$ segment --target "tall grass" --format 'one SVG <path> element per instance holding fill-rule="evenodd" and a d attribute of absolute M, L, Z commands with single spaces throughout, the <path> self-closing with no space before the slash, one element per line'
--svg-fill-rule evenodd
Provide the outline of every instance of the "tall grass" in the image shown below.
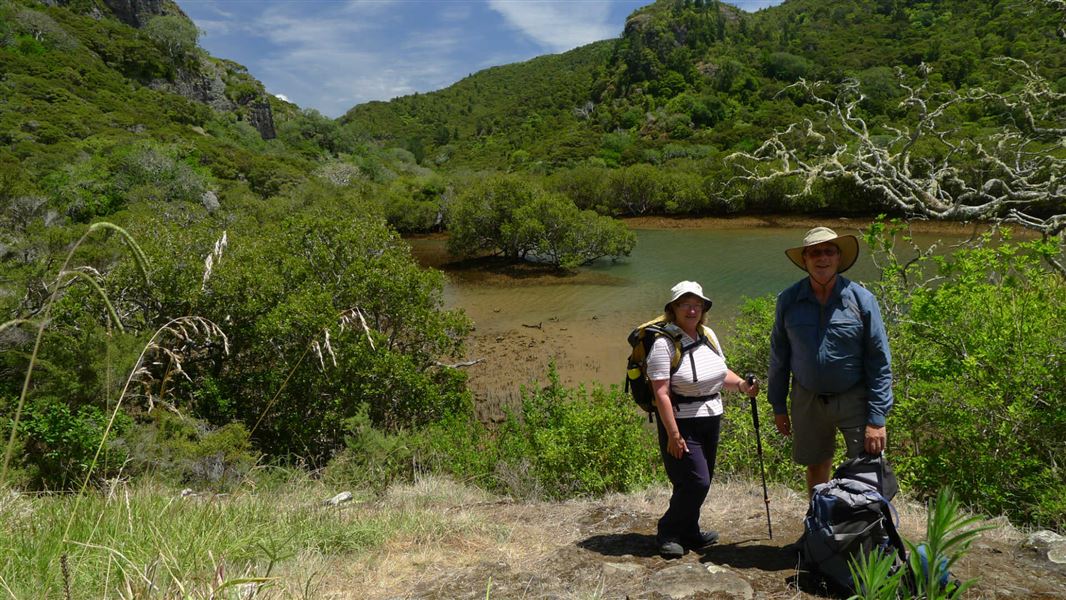
<path fill-rule="evenodd" d="M 75 598 L 215 598 L 223 588 L 258 587 L 261 597 L 292 597 L 292 590 L 310 589 L 316 562 L 308 557 L 367 557 L 398 538 L 432 546 L 456 534 L 476 533 L 499 537 L 493 524 L 457 519 L 438 508 L 433 498 L 415 489 L 409 497 L 391 496 L 373 504 L 357 495 L 355 501 L 335 507 L 323 503 L 334 491 L 297 470 L 260 490 L 245 489 L 232 495 L 188 495 L 145 481 L 99 493 L 84 494 L 81 503 L 72 495 L 29 496 L 6 493 L 0 503 L 0 598 L 34 599 L 63 598 L 68 584 Z M 63 558 L 68 565 L 69 581 L 64 580 Z M 438 482 L 433 489 L 449 487 Z M 75 525 L 65 532 L 69 521 Z"/>
<path fill-rule="evenodd" d="M 32 322 L 38 326 L 12 423 L 8 441 L 6 445 L 2 469 L 0 469 L 0 485 L 6 484 L 8 471 L 23 409 L 31 386 L 33 374 L 43 337 L 50 320 L 52 307 L 65 289 L 76 281 L 87 281 L 92 289 L 102 296 L 112 326 L 121 329 L 121 324 L 111 302 L 93 277 L 81 268 L 69 269 L 70 264 L 79 247 L 96 231 L 111 231 L 121 236 L 146 281 L 148 281 L 148 264 L 146 256 L 129 233 L 116 225 L 106 222 L 98 222 L 89 226 L 86 231 L 72 246 L 64 260 L 54 280 L 48 285 L 49 296 L 40 313 Z M 26 323 L 26 320 L 15 320 L 4 324 L 4 327 L 18 323 Z"/>

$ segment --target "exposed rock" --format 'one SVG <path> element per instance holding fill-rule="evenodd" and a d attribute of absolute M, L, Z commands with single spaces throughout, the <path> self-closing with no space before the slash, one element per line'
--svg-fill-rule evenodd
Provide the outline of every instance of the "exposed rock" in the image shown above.
<path fill-rule="evenodd" d="M 1066 564 L 1066 542 L 1055 542 L 1047 552 L 1048 560 L 1056 564 Z"/>
<path fill-rule="evenodd" d="M 201 201 L 203 205 L 209 213 L 213 213 L 220 208 L 220 203 L 216 193 L 211 190 L 207 190 L 202 196 Z"/>
<path fill-rule="evenodd" d="M 628 577 L 641 575 L 646 570 L 640 564 L 630 563 L 605 562 L 602 566 L 604 578 L 607 579 L 618 576 Z"/>
<path fill-rule="evenodd" d="M 223 67 L 214 61 L 206 60 L 200 60 L 195 71 L 183 68 L 179 69 L 173 81 L 163 80 L 155 80 L 150 84 L 152 88 L 181 95 L 186 98 L 205 104 L 218 111 L 227 112 L 235 110 L 237 106 L 226 96 L 226 86 L 223 79 L 224 71 Z"/>
<path fill-rule="evenodd" d="M 144 26 L 151 17 L 170 14 L 163 0 L 104 0 L 105 4 L 110 8 L 119 20 L 133 27 L 139 28 Z"/>
<path fill-rule="evenodd" d="M 247 106 L 249 123 L 258 130 L 263 140 L 267 140 L 276 138 L 276 133 L 273 120 L 272 111 L 269 102 L 264 99 L 260 99 L 251 103 Z"/>
<path fill-rule="evenodd" d="M 1066 541 L 1066 537 L 1049 530 L 1040 530 L 1029 535 L 1026 542 L 1026 546 L 1042 553 L 1048 551 L 1054 544 Z"/>
<path fill-rule="evenodd" d="M 742 598 L 749 600 L 753 597 L 754 592 L 750 584 L 731 570 L 712 564 L 703 565 L 688 563 L 665 568 L 659 571 L 650 578 L 648 584 L 648 591 L 656 591 L 676 600 L 692 597 L 697 594 L 723 594 L 731 598 Z"/>
<path fill-rule="evenodd" d="M 1030 534 L 1025 543 L 1025 546 L 1035 551 L 1052 563 L 1059 564 L 1066 564 L 1066 537 L 1050 530 L 1041 530 Z"/>
<path fill-rule="evenodd" d="M 353 494 L 348 491 L 339 493 L 323 503 L 326 505 L 336 506 L 341 504 L 352 500 Z"/>

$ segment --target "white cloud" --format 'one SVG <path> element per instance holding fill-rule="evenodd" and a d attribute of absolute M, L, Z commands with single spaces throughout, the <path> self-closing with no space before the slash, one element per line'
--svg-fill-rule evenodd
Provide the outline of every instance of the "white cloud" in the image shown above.
<path fill-rule="evenodd" d="M 271 89 L 280 91 L 302 106 L 313 106 L 328 116 L 338 116 L 354 105 L 374 99 L 383 99 L 446 86 L 455 79 L 454 71 L 458 69 L 453 53 L 465 36 L 454 24 L 434 26 L 431 30 L 407 30 L 396 22 L 396 15 L 387 2 L 351 2 L 324 14 L 303 14 L 290 4 L 272 5 L 272 9 L 255 18 L 248 26 L 268 41 L 269 46 L 257 61 L 255 72 Z"/>
<path fill-rule="evenodd" d="M 188 0 L 188 8 L 197 14 L 197 24 L 207 32 L 205 43 L 216 56 L 233 59 L 246 65 L 271 93 L 280 94 L 303 107 L 312 107 L 329 116 L 339 116 L 356 104 L 445 87 L 480 68 L 527 59 L 539 54 L 563 51 L 596 40 L 614 37 L 622 30 L 618 23 L 611 24 L 612 11 L 635 0 L 379 0 L 302 0 L 246 2 L 207 0 Z"/>
<path fill-rule="evenodd" d="M 617 26 L 610 23 L 610 2 L 605 0 L 547 0 L 534 2 L 517 0 L 488 0 L 489 7 L 503 16 L 510 26 L 518 30 L 542 46 L 554 52 L 560 52 L 595 41 L 611 38 L 617 35 Z"/>

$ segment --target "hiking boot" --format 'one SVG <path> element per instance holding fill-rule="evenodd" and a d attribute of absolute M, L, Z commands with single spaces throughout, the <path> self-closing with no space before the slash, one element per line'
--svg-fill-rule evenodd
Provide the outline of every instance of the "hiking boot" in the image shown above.
<path fill-rule="evenodd" d="M 718 532 L 714 531 L 701 531 L 698 538 L 683 539 L 682 543 L 685 548 L 696 550 L 701 549 L 714 544 L 718 542 L 719 536 Z"/>
<path fill-rule="evenodd" d="M 684 547 L 679 543 L 675 541 L 664 541 L 659 543 L 659 553 L 662 558 L 667 559 L 674 559 L 681 558 L 684 554 Z"/>

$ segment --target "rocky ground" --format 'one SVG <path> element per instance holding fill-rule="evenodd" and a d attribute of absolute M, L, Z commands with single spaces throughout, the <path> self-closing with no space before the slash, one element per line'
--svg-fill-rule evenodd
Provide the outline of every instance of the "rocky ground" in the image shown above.
<path fill-rule="evenodd" d="M 541 599 L 613 599 L 650 600 L 730 598 L 821 598 L 815 590 L 803 590 L 796 586 L 797 557 L 782 547 L 799 537 L 806 501 L 793 491 L 778 487 L 770 491 L 774 539 L 768 538 L 760 485 L 736 482 L 714 485 L 703 512 L 704 526 L 721 531 L 721 543 L 670 562 L 657 556 L 654 540 L 655 523 L 669 496 L 666 488 L 596 500 L 547 503 L 490 500 L 440 508 L 455 519 L 487 520 L 499 528 L 495 540 L 479 535 L 442 541 L 437 549 L 417 548 L 378 567 L 377 586 L 358 590 L 356 597 L 423 600 L 504 598 Z M 1033 546 L 1031 534 L 1018 531 L 1004 521 L 994 521 L 995 529 L 984 533 L 952 571 L 959 579 L 978 579 L 967 598 L 1066 598 L 1066 565 L 1050 562 L 1046 543 Z M 924 539 L 924 510 L 917 504 L 900 499 L 901 533 L 910 540 Z M 1051 545 L 1060 562 L 1065 558 L 1066 540 Z"/>

